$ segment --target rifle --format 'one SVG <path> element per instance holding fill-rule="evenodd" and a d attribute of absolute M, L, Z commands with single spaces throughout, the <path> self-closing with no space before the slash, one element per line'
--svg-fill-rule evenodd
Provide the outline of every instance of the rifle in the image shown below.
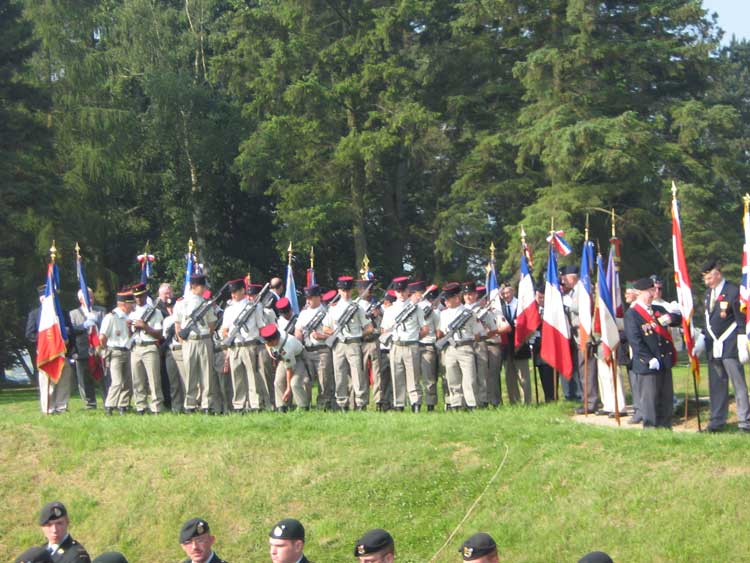
<path fill-rule="evenodd" d="M 441 351 L 450 343 L 454 343 L 454 334 L 462 329 L 473 315 L 471 311 L 467 309 L 463 309 L 461 313 L 448 325 L 446 335 L 436 341 L 435 344 L 437 350 Z"/>
<path fill-rule="evenodd" d="M 314 332 L 324 319 L 326 314 L 326 310 L 321 307 L 320 309 L 302 329 L 303 341 L 309 337 Z"/>
<path fill-rule="evenodd" d="M 294 332 L 296 323 L 299 315 L 295 313 L 289 320 L 285 328 L 286 333 L 289 334 L 293 334 Z"/>
<path fill-rule="evenodd" d="M 372 320 L 372 316 L 374 312 L 382 306 L 384 300 L 382 299 L 376 302 L 368 302 L 368 306 L 365 310 L 365 314 L 368 319 Z"/>
<path fill-rule="evenodd" d="M 490 313 L 492 309 L 492 305 L 493 304 L 489 303 L 488 304 L 478 310 L 476 314 L 477 318 L 480 322 L 484 323 L 484 320 L 489 313 Z"/>
<path fill-rule="evenodd" d="M 191 312 L 185 326 L 181 327 L 179 334 L 180 339 L 187 339 L 191 332 L 198 332 L 199 330 L 198 326 L 202 319 L 221 297 L 221 295 L 228 286 L 228 282 L 209 300 L 203 301 L 196 309 Z"/>
<path fill-rule="evenodd" d="M 263 305 L 264 298 L 270 290 L 270 283 L 266 283 L 257 296 L 255 300 L 251 302 L 247 300 L 242 310 L 234 321 L 232 329 L 224 340 L 223 345 L 228 347 L 232 345 L 239 332 L 246 324 L 253 315 L 259 305 Z"/>
<path fill-rule="evenodd" d="M 404 325 L 409 318 L 417 311 L 417 305 L 410 301 L 399 313 L 394 320 L 394 328 L 400 324 Z M 386 346 L 390 346 L 393 336 L 392 328 L 391 331 L 380 339 L 380 342 Z"/>
<path fill-rule="evenodd" d="M 341 316 L 336 320 L 336 327 L 332 335 L 326 339 L 325 344 L 330 348 L 332 348 L 336 342 L 344 328 L 350 321 L 359 309 L 359 305 L 351 301 Z"/>

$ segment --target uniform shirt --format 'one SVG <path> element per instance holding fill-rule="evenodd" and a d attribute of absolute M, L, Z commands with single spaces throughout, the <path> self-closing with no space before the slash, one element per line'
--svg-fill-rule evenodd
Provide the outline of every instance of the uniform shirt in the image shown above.
<path fill-rule="evenodd" d="M 74 310 L 70 311 L 70 317 L 73 335 L 75 336 L 76 346 L 79 359 L 87 358 L 89 354 L 89 340 L 88 342 L 89 329 L 83 326 L 88 317 L 82 306 Z M 98 330 L 107 311 L 102 307 L 94 305 L 88 316 L 92 316 Z"/>
<path fill-rule="evenodd" d="M 286 369 L 293 369 L 298 359 L 304 350 L 304 347 L 298 339 L 292 335 L 288 334 L 285 336 L 282 332 L 279 343 L 275 346 L 270 348 L 279 355 L 279 360 L 284 362 Z"/>
<path fill-rule="evenodd" d="M 361 307 L 357 307 L 357 310 L 345 327 L 344 326 L 340 333 L 341 338 L 361 338 L 363 334 L 363 330 L 369 323 L 364 312 Z M 336 330 L 338 321 L 345 312 L 351 301 L 346 301 L 342 298 L 332 307 L 330 307 L 323 322 L 323 326 Z"/>
<path fill-rule="evenodd" d="M 433 309 L 431 303 L 427 300 L 421 300 L 418 304 L 428 329 L 427 335 L 420 339 L 419 342 L 425 344 L 434 344 L 436 340 L 436 333 L 439 326 L 439 312 Z"/>
<path fill-rule="evenodd" d="M 147 324 L 152 328 L 158 330 L 162 330 L 163 317 L 161 311 L 155 308 Z M 136 343 L 146 343 L 155 342 L 158 340 L 150 335 L 144 330 L 135 330 L 133 333 L 133 341 Z M 130 314 L 128 318 L 132 321 L 142 319 L 144 315 L 151 306 L 145 305 L 147 306 L 136 306 L 135 308 Z"/>
<path fill-rule="evenodd" d="M 491 330 L 495 329 L 493 318 L 492 320 L 493 315 L 491 311 L 486 314 L 483 322 L 477 318 L 479 329 L 480 330 L 479 335 L 482 337 L 486 337 L 487 333 Z M 484 306 L 478 301 L 470 305 L 464 305 L 476 315 Z"/>
<path fill-rule="evenodd" d="M 313 318 L 320 312 L 325 311 L 324 306 L 320 305 L 315 308 L 307 308 L 301 311 L 300 312 L 296 325 L 296 329 L 302 331 Z M 309 336 L 304 339 L 304 345 L 307 347 L 319 346 L 323 344 L 325 340 L 317 340 Z M 323 325 L 325 319 L 325 315 L 323 319 L 318 325 L 315 330 L 320 331 Z"/>
<path fill-rule="evenodd" d="M 102 322 L 101 330 L 101 334 L 107 337 L 107 347 L 128 347 L 130 344 L 130 331 L 127 322 L 128 317 L 121 309 L 116 308 L 105 316 Z"/>
<path fill-rule="evenodd" d="M 396 323 L 396 317 L 412 302 L 407 299 L 402 301 L 397 299 L 393 304 L 384 314 L 381 326 L 384 333 L 391 332 L 393 338 L 393 342 L 417 342 L 419 338 L 419 334 L 421 327 L 425 325 L 424 315 L 421 308 L 417 306 L 416 311 L 409 316 L 405 322 Z"/>
<path fill-rule="evenodd" d="M 205 301 L 202 296 L 190 294 L 180 302 L 181 306 L 175 308 L 175 312 L 176 322 L 180 323 L 181 329 L 186 328 L 190 318 L 190 314 L 200 306 Z M 197 326 L 200 336 L 207 336 L 210 332 L 208 325 L 210 323 L 216 322 L 217 318 L 213 308 L 210 308 L 203 317 Z M 194 324 L 190 320 L 190 325 Z"/>
<path fill-rule="evenodd" d="M 439 328 L 442 333 L 453 338 L 457 342 L 463 342 L 473 340 L 475 336 L 480 334 L 480 330 L 479 323 L 473 315 L 464 325 L 461 330 L 454 332 L 449 332 L 449 324 L 460 315 L 462 311 L 467 309 L 463 304 L 457 307 L 444 309 L 440 314 L 440 321 Z"/>
<path fill-rule="evenodd" d="M 234 342 L 239 343 L 252 341 L 256 341 L 260 338 L 259 331 L 266 324 L 264 310 L 262 306 L 257 306 L 252 314 L 245 324 L 241 327 L 236 336 Z M 248 299 L 244 298 L 239 301 L 233 301 L 228 305 L 224 311 L 221 327 L 222 330 L 226 328 L 231 333 L 234 328 L 234 323 L 248 303 Z"/>

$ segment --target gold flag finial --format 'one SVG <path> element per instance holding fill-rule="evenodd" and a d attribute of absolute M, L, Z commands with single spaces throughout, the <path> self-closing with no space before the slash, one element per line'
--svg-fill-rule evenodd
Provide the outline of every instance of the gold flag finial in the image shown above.
<path fill-rule="evenodd" d="M 369 267 L 370 261 L 366 253 L 363 258 L 361 267 L 360 271 L 361 279 L 366 280 L 364 279 L 368 279 L 367 275 L 369 271 Z"/>
<path fill-rule="evenodd" d="M 521 241 L 525 244 L 526 234 L 525 230 L 523 225 L 521 225 L 520 232 Z"/>
<path fill-rule="evenodd" d="M 554 235 L 554 217 L 551 217 L 551 221 L 550 234 Z"/>
<path fill-rule="evenodd" d="M 314 269 L 314 248 L 312 245 L 310 248 L 310 268 L 313 269 Z"/>
<path fill-rule="evenodd" d="M 288 264 L 291 265 L 292 261 L 293 249 L 292 245 L 292 241 L 290 239 L 289 245 L 287 250 L 288 258 Z"/>
<path fill-rule="evenodd" d="M 76 241 L 75 248 L 76 255 L 77 259 L 80 259 L 80 247 L 78 241 Z"/>
<path fill-rule="evenodd" d="M 495 260 L 495 252 L 496 248 L 494 244 L 494 241 L 491 241 L 490 248 L 490 253 L 491 261 L 494 262 Z"/>
<path fill-rule="evenodd" d="M 611 210 L 611 234 L 612 238 L 616 238 L 616 220 L 615 211 L 613 207 Z"/>
<path fill-rule="evenodd" d="M 677 189 L 676 184 L 674 180 L 672 180 L 672 188 L 671 186 L 672 198 L 675 199 L 676 199 Z"/>
<path fill-rule="evenodd" d="M 57 255 L 56 243 L 54 239 L 53 238 L 52 244 L 49 250 L 50 254 L 51 262 L 54 263 L 56 259 Z"/>
<path fill-rule="evenodd" d="M 587 212 L 585 222 L 585 242 L 588 242 L 589 238 L 589 215 Z"/>
<path fill-rule="evenodd" d="M 747 214 L 750 206 L 750 194 L 746 193 L 743 197 L 744 209 L 744 213 Z"/>
<path fill-rule="evenodd" d="M 188 249 L 190 254 L 194 253 L 193 252 L 194 247 L 194 243 L 192 237 L 191 237 L 188 242 Z"/>

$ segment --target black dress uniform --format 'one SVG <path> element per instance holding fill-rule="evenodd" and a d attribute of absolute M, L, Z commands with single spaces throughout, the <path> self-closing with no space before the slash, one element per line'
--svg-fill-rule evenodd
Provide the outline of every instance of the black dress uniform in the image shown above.
<path fill-rule="evenodd" d="M 214 552 L 213 552 L 211 557 L 205 562 L 208 563 L 227 563 L 227 562 L 223 560 Z M 191 563 L 191 559 L 187 559 L 182 562 L 185 563 Z"/>
<path fill-rule="evenodd" d="M 54 552 L 51 555 L 53 563 L 90 563 L 91 559 L 85 548 L 68 534 L 67 536 Z"/>
<path fill-rule="evenodd" d="M 658 306 L 646 308 L 636 301 L 626 312 L 624 321 L 626 337 L 632 351 L 632 369 L 639 377 L 641 393 L 640 398 L 643 426 L 671 428 L 671 421 L 673 406 L 673 389 L 672 368 L 676 359 L 676 354 L 673 343 L 668 337 L 668 331 L 659 320 L 663 316 L 669 314 L 671 318 L 669 326 L 679 326 L 681 319 L 679 314 L 671 313 Z M 635 288 L 642 291 L 653 287 L 653 281 L 647 278 L 635 282 Z"/>

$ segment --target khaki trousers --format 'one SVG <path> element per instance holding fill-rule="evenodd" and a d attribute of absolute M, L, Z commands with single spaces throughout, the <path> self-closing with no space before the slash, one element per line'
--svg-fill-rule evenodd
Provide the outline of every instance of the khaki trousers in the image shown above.
<path fill-rule="evenodd" d="M 381 393 L 382 384 L 381 382 L 383 366 L 381 362 L 380 349 L 379 341 L 376 337 L 374 340 L 362 343 L 363 363 L 363 367 L 365 371 L 365 375 L 369 381 L 368 367 L 369 365 L 369 371 L 372 375 L 372 386 L 373 402 L 377 404 L 384 402 Z"/>
<path fill-rule="evenodd" d="M 415 343 L 403 345 L 393 341 L 390 354 L 391 372 L 395 408 L 404 407 L 407 393 L 411 405 L 421 405 L 421 390 L 419 386 L 421 367 L 421 361 L 419 345 Z"/>
<path fill-rule="evenodd" d="M 446 348 L 444 355 L 445 367 L 450 399 L 451 408 L 461 408 L 464 404 L 469 407 L 476 407 L 477 403 L 474 391 L 476 379 L 476 366 L 473 345 L 467 344 L 458 346 L 450 345 Z"/>
<path fill-rule="evenodd" d="M 186 408 L 196 409 L 197 403 L 197 393 L 199 385 L 201 398 L 200 408 L 209 410 L 220 413 L 221 407 L 220 393 L 218 387 L 218 382 L 214 368 L 214 357 L 213 344 L 210 338 L 194 339 L 183 340 L 183 362 L 187 381 L 186 386 Z M 188 406 L 188 395 L 192 401 L 192 407 Z"/>
<path fill-rule="evenodd" d="M 420 371 L 422 383 L 424 390 L 424 401 L 426 405 L 433 406 L 437 404 L 437 353 L 434 345 L 430 344 L 419 344 L 421 364 Z"/>
<path fill-rule="evenodd" d="M 317 398 L 317 408 L 322 409 L 329 409 L 333 407 L 334 403 L 334 381 L 332 355 L 329 348 L 326 346 L 322 348 L 311 350 L 308 349 L 303 352 L 303 360 L 311 377 L 316 378 L 319 386 L 319 392 Z"/>
<path fill-rule="evenodd" d="M 140 412 L 149 408 L 148 393 L 150 389 L 150 411 L 160 413 L 163 409 L 163 394 L 161 384 L 161 370 L 158 346 L 154 343 L 150 345 L 141 345 L 135 344 L 130 353 L 131 373 L 133 384 L 133 393 L 136 410 Z"/>
<path fill-rule="evenodd" d="M 357 342 L 346 343 L 339 340 L 334 346 L 332 354 L 333 358 L 335 386 L 335 396 L 337 405 L 342 408 L 347 406 L 350 385 L 353 389 L 356 407 L 363 407 L 368 404 L 369 384 L 363 369 L 361 344 Z"/>
<path fill-rule="evenodd" d="M 274 385 L 275 397 L 275 403 L 278 408 L 282 406 L 290 406 L 292 400 L 297 407 L 306 408 L 310 407 L 309 390 L 309 382 L 302 359 L 298 358 L 295 364 L 291 380 L 291 384 L 292 396 L 289 402 L 283 402 L 283 395 L 286 389 L 286 364 L 280 361 L 276 367 Z"/>
<path fill-rule="evenodd" d="M 165 357 L 165 364 L 170 387 L 170 396 L 172 409 L 175 413 L 183 409 L 185 393 L 184 392 L 184 378 L 182 374 L 183 369 L 182 362 L 182 353 L 181 349 L 174 350 L 172 349 L 167 349 Z"/>
<path fill-rule="evenodd" d="M 502 405 L 502 393 L 500 372 L 502 367 L 501 348 L 499 344 L 487 343 L 488 362 L 487 379 L 486 387 L 487 389 L 487 399 L 488 403 L 494 406 Z"/>
<path fill-rule="evenodd" d="M 38 375 L 38 379 L 40 394 L 40 402 L 41 412 L 44 414 L 58 413 L 67 411 L 71 390 L 73 375 L 73 370 L 72 366 L 66 358 L 64 362 L 60 377 L 55 384 L 43 371 L 39 370 Z"/>
<path fill-rule="evenodd" d="M 506 375 L 506 384 L 510 404 L 516 404 L 521 400 L 519 384 L 523 391 L 523 402 L 526 404 L 532 404 L 531 382 L 529 368 L 529 359 L 518 359 L 508 356 L 504 363 Z"/>
<path fill-rule="evenodd" d="M 487 389 L 488 369 L 488 347 L 486 341 L 479 341 L 474 344 L 474 349 L 477 367 L 477 371 L 475 390 L 475 397 L 479 406 L 484 406 L 488 404 L 488 393 Z"/>
<path fill-rule="evenodd" d="M 105 401 L 105 407 L 110 408 L 125 408 L 129 406 L 132 390 L 132 381 L 130 367 L 130 352 L 121 350 L 108 350 L 106 357 L 106 364 L 109 370 L 111 381 L 106 400 Z"/>
<path fill-rule="evenodd" d="M 256 359 L 253 352 L 249 346 L 232 346 L 225 352 L 228 354 L 230 365 L 233 396 L 232 409 L 238 411 L 250 407 L 255 409 L 259 408 L 255 383 Z M 251 407 L 248 401 L 248 396 L 251 379 L 252 381 L 252 386 L 255 392 L 255 404 Z"/>

